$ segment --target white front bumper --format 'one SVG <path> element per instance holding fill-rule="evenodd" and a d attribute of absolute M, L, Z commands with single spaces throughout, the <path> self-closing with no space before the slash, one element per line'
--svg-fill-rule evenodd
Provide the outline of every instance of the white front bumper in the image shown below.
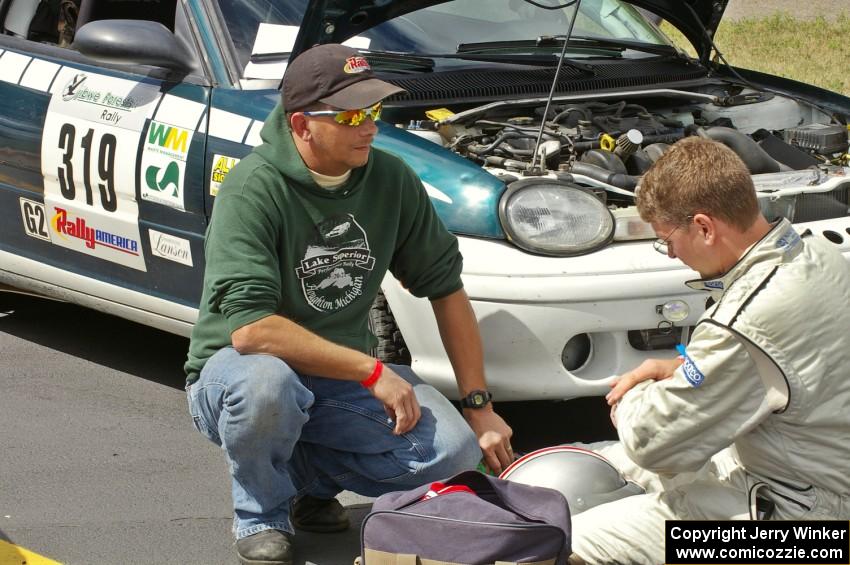
<path fill-rule="evenodd" d="M 612 377 L 634 368 L 647 357 L 668 358 L 676 355 L 674 350 L 639 351 L 629 344 L 627 331 L 656 328 L 664 321 L 656 307 L 675 299 L 686 301 L 691 313 L 679 326 L 693 326 L 705 309 L 707 294 L 690 290 L 683 283 L 699 276 L 677 261 L 655 252 L 649 242 L 619 243 L 585 256 L 568 258 L 539 257 L 525 253 L 506 242 L 458 237 L 464 260 L 463 281 L 478 319 L 482 337 L 488 386 L 498 400 L 564 399 L 604 394 Z M 413 359 L 413 367 L 419 375 L 452 398 L 458 398 L 454 376 L 442 345 L 428 300 L 414 298 L 389 275 L 382 286 Z M 795 225 L 800 233 L 809 228 L 817 238 L 829 234 L 843 234 L 843 242 L 833 241 L 850 261 L 850 217 Z M 569 372 L 561 362 L 562 351 L 571 337 L 585 333 L 590 337 L 592 349 L 587 363 Z"/>
<path fill-rule="evenodd" d="M 605 393 L 610 377 L 630 369 L 649 357 L 669 357 L 675 355 L 674 350 L 646 352 L 632 348 L 627 337 L 628 330 L 655 328 L 664 321 L 655 308 L 672 299 L 687 301 L 691 314 L 681 325 L 693 325 L 704 310 L 707 295 L 690 291 L 683 282 L 697 276 L 676 262 L 658 254 L 645 242 L 615 245 L 588 256 L 571 258 L 551 258 L 528 255 L 507 243 L 460 237 L 460 245 L 465 261 L 463 281 L 477 317 L 483 342 L 488 386 L 498 400 L 564 399 Z M 384 283 L 384 291 L 403 336 L 412 354 L 414 368 L 418 374 L 450 397 L 457 398 L 455 380 L 427 300 L 414 298 L 389 275 Z M 592 349 L 588 361 L 574 371 L 568 371 L 561 362 L 562 351 L 572 336 L 589 333 Z"/>

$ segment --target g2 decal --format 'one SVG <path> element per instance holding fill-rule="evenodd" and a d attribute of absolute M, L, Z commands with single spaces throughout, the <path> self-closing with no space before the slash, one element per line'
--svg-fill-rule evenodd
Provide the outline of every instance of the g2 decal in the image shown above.
<path fill-rule="evenodd" d="M 29 236 L 48 241 L 50 241 L 50 236 L 47 227 L 46 213 L 43 205 L 38 202 L 23 198 L 19 198 L 22 217 L 25 233 Z"/>

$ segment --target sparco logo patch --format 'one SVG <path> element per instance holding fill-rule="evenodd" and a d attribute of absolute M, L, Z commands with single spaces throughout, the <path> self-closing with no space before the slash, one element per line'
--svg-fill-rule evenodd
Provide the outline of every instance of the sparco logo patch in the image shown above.
<path fill-rule="evenodd" d="M 343 70 L 346 73 L 359 73 L 369 71 L 370 67 L 367 61 L 364 57 L 356 56 L 347 59 Z"/>
<path fill-rule="evenodd" d="M 719 280 L 715 280 L 711 281 L 707 281 L 704 283 L 705 287 L 713 289 L 717 289 L 722 290 L 724 287 L 723 282 Z"/>
<path fill-rule="evenodd" d="M 350 213 L 326 220 L 316 227 L 317 231 L 308 245 L 300 264 L 295 270 L 301 282 L 305 299 L 314 309 L 325 312 L 337 311 L 347 306 L 362 294 L 376 260 L 371 255 L 366 233 Z"/>
<path fill-rule="evenodd" d="M 682 366 L 683 372 L 685 377 L 692 386 L 697 387 L 701 385 L 704 380 L 704 375 L 696 366 L 690 357 L 686 356 Z"/>
<path fill-rule="evenodd" d="M 780 238 L 776 240 L 776 247 L 784 249 L 786 252 L 790 250 L 800 243 L 801 239 L 798 233 L 793 228 L 789 228 Z"/>

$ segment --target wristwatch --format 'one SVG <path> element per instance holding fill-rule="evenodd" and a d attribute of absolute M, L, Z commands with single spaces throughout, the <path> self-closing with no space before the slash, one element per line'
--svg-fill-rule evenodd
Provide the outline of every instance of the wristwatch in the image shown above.
<path fill-rule="evenodd" d="M 489 391 L 483 390 L 474 390 L 465 397 L 461 399 L 461 406 L 464 408 L 479 409 L 484 407 L 491 402 L 493 395 Z"/>

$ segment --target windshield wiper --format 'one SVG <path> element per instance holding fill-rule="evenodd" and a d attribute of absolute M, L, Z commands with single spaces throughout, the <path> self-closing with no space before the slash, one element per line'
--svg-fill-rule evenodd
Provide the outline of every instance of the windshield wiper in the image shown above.
<path fill-rule="evenodd" d="M 275 52 L 261 53 L 251 54 L 249 61 L 253 63 L 265 63 L 270 62 L 281 61 L 285 60 L 289 58 L 292 53 L 287 51 L 285 52 Z"/>
<path fill-rule="evenodd" d="M 386 68 L 391 68 L 395 70 L 425 70 L 429 71 L 433 69 L 435 65 L 433 59 L 427 57 L 394 52 L 374 51 L 364 49 L 359 51 L 373 64 L 377 67 Z M 259 53 L 250 55 L 250 61 L 254 63 L 262 63 L 287 60 L 291 57 L 291 52 L 285 51 L 279 52 Z"/>
<path fill-rule="evenodd" d="M 519 62 L 526 61 L 551 61 L 551 58 L 542 58 L 538 55 L 533 56 L 508 54 L 486 54 L 487 51 L 496 51 L 506 49 L 531 49 L 555 47 L 562 45 L 563 39 L 549 36 L 541 36 L 533 40 L 523 40 L 465 43 L 459 43 L 455 57 L 463 59 L 513 61 Z M 592 65 L 564 57 L 563 64 L 595 75 L 595 70 Z"/>
<path fill-rule="evenodd" d="M 622 52 L 628 49 L 663 55 L 677 54 L 677 50 L 671 46 L 651 44 L 643 42 L 625 40 L 577 36 L 572 36 L 569 42 L 570 46 L 584 47 L 597 47 Z M 560 45 L 562 39 L 546 36 L 541 36 L 534 40 L 523 40 L 465 43 L 458 45 L 457 53 L 469 53 L 502 49 L 531 48 L 554 46 Z"/>
<path fill-rule="evenodd" d="M 467 60 L 487 62 L 512 63 L 516 64 L 550 66 L 555 63 L 552 56 L 517 54 L 489 54 L 485 53 L 455 54 L 419 54 L 415 55 L 397 52 L 362 50 L 360 51 L 376 69 L 387 70 L 433 70 L 436 64 L 434 59 L 448 59 Z M 575 62 L 574 68 L 596 74 L 591 65 Z"/>
<path fill-rule="evenodd" d="M 647 43 L 645 42 L 606 38 L 578 36 L 573 36 L 570 40 L 570 45 L 597 47 L 612 49 L 616 49 L 620 51 L 629 50 L 633 50 L 662 55 L 678 55 L 678 50 L 674 47 L 668 45 Z"/>

